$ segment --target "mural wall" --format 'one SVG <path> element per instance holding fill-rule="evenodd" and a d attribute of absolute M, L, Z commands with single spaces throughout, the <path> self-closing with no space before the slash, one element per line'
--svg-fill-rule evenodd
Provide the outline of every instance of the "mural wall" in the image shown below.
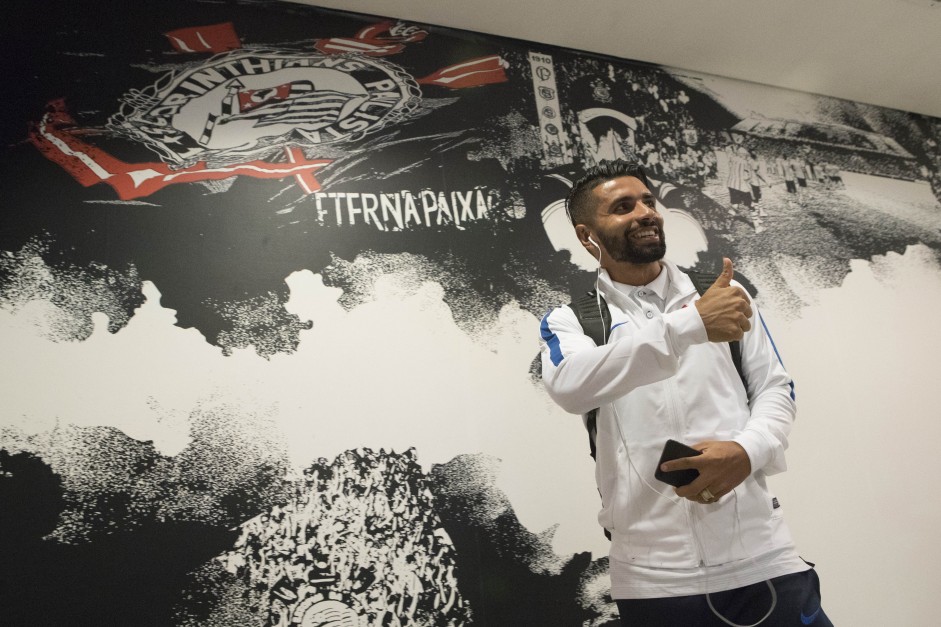
<path fill-rule="evenodd" d="M 10 91 L 4 99 L 0 228 L 0 447 L 2 620 L 5 625 L 384 625 L 606 625 L 614 620 L 587 442 L 579 419 L 554 407 L 537 380 L 538 319 L 592 285 L 594 260 L 577 246 L 562 205 L 570 183 L 598 160 L 638 158 L 650 171 L 669 239 L 668 255 L 682 265 L 711 271 L 723 255 L 734 259 L 739 278 L 755 290 L 804 391 L 797 458 L 810 468 L 820 451 L 839 449 L 874 410 L 861 369 L 913 381 L 897 346 L 935 346 L 939 339 L 919 331 L 926 307 L 941 304 L 941 120 L 677 70 L 377 17 L 344 14 L 280 2 L 173 0 L 128 8 L 123 2 L 19 3 L 31 21 L 4 24 L 3 46 Z M 808 510 L 796 510 L 797 539 L 827 555 L 819 530 L 847 525 L 845 517 L 814 527 Z M 855 324 L 873 312 L 893 322 L 861 343 Z M 901 407 L 932 407 L 929 382 L 906 389 Z M 811 476 L 799 472 L 783 490 L 812 505 Z M 854 564 L 832 554 L 833 591 Z M 829 424 L 825 446 L 810 436 Z M 902 417 L 891 434 L 915 428 Z M 936 508 L 920 520 L 941 521 Z"/>

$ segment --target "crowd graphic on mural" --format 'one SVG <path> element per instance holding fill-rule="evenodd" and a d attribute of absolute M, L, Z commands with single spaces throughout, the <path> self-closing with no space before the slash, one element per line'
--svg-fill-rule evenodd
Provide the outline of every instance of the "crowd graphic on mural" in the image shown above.
<path fill-rule="evenodd" d="M 158 454 L 150 442 L 141 442 L 110 428 L 65 428 L 21 441 L 4 429 L 4 448 L 35 451 L 11 454 L 0 449 L 0 496 L 6 506 L 0 537 L 0 552 L 4 557 L 4 592 L 0 600 L 6 625 L 133 624 L 226 627 L 306 625 L 414 625 L 511 624 L 526 615 L 570 625 L 606 616 L 604 589 L 588 590 L 604 579 L 604 560 L 592 564 L 586 553 L 575 560 L 558 560 L 545 541 L 528 532 L 516 521 L 508 502 L 492 485 L 486 462 L 469 455 L 424 473 L 412 449 L 403 453 L 358 449 L 310 465 L 298 479 L 289 479 L 282 450 L 261 432 L 243 429 L 228 411 L 211 410 L 195 421 L 190 445 L 172 458 Z M 489 598 L 481 594 L 482 580 L 503 581 L 512 576 L 513 590 L 558 596 L 545 610 L 533 610 L 512 597 Z M 451 534 L 460 539 L 465 552 L 462 556 Z M 263 512 L 245 520 L 246 512 Z"/>
<path fill-rule="evenodd" d="M 221 557 L 226 569 L 251 587 L 264 591 L 269 617 L 266 627 L 287 627 L 293 624 L 329 624 L 320 614 L 339 613 L 333 620 L 345 625 L 378 625 L 399 627 L 436 624 L 467 625 L 469 613 L 457 589 L 454 546 L 434 514 L 433 497 L 411 450 L 401 455 L 362 449 L 348 452 L 329 465 L 324 459 L 305 471 L 305 478 L 294 498 L 243 524 L 234 550 Z"/>
<path fill-rule="evenodd" d="M 362 275 L 390 272 L 388 258 L 422 259 L 444 276 L 462 277 L 442 290 L 458 327 L 471 335 L 512 304 L 538 317 L 593 279 L 544 237 L 539 210 L 565 197 L 568 182 L 604 158 L 635 158 L 649 170 L 660 205 L 684 212 L 701 227 L 707 247 L 698 254 L 704 268 L 722 254 L 735 257 L 738 275 L 782 314 L 799 316 L 805 297 L 787 273 L 812 264 L 821 287 L 838 286 L 853 261 L 919 244 L 940 251 L 941 121 L 822 97 L 815 110 L 781 118 L 742 109 L 732 96 L 706 88 L 692 73 L 464 34 L 390 19 L 347 15 L 284 3 L 181 0 L 162 7 L 140 7 L 135 30 L 103 24 L 76 2 L 36 17 L 67 15 L 83 28 L 36 28 L 37 54 L 22 62 L 22 84 L 3 123 L 5 177 L 0 192 L 9 204 L 0 231 L 0 308 L 12 316 L 42 299 L 57 318 L 50 341 L 82 343 L 94 331 L 93 315 L 105 311 L 110 334 L 125 328 L 142 301 L 141 281 L 154 281 L 182 327 L 195 329 L 227 358 L 244 348 L 266 359 L 291 359 L 308 324 L 286 309 L 285 277 L 300 267 L 321 275 L 349 312 L 372 297 Z M 96 605 L 95 584 L 123 591 L 110 568 L 116 546 L 151 545 L 174 555 L 179 572 L 152 574 L 145 600 L 182 627 L 369 625 L 514 625 L 528 617 L 542 624 L 602 626 L 615 620 L 603 587 L 606 557 L 552 554 L 550 537 L 524 529 L 482 465 L 453 458 L 425 475 L 415 459 L 434 452 L 357 449 L 311 463 L 295 483 L 274 438 L 256 437 L 239 459 L 228 433 L 199 450 L 210 429 L 195 409 L 185 427 L 194 445 L 174 458 L 109 426 L 31 435 L 19 416 L 0 416 L 0 483 L 9 499 L 31 491 L 48 496 L 41 526 L 21 507 L 4 524 L 4 580 L 21 577 L 31 592 L 2 600 L 15 624 L 44 624 L 43 616 L 74 615 L 75 624 L 98 624 L 101 615 L 132 616 L 115 592 Z M 99 462 L 105 458 L 99 440 L 113 443 L 105 481 L 91 463 L 71 463 L 78 448 Z M 388 401 L 391 420 L 414 404 L 414 389 Z M 73 590 L 47 578 L 56 569 L 90 582 Z M 902 195 L 887 202 L 871 190 L 891 184 Z M 365 364 L 376 359 L 375 347 L 350 346 Z M 140 551 L 143 574 L 160 551 Z M 183 540 L 183 535 L 207 539 L 200 549 Z M 30 601 L 49 595 L 44 615 Z"/>

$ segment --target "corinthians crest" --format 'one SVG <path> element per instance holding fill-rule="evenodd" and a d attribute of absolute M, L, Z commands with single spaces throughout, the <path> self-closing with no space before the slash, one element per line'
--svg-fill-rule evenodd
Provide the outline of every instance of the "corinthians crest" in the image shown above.
<path fill-rule="evenodd" d="M 119 112 L 111 117 L 108 126 L 114 132 L 149 146 L 171 167 L 188 167 L 199 161 L 216 165 L 262 159 L 274 152 L 282 152 L 286 143 L 304 149 L 357 139 L 403 120 L 418 108 L 422 96 L 416 81 L 402 69 L 384 60 L 354 54 L 326 55 L 313 52 L 293 52 L 258 50 L 239 50 L 218 55 L 198 65 L 165 75 L 150 87 L 125 94 Z"/>
<path fill-rule="evenodd" d="M 333 162 L 329 157 L 339 151 L 324 148 L 352 142 L 415 117 L 422 103 L 421 84 L 437 89 L 458 90 L 507 81 L 505 61 L 496 54 L 467 59 L 417 79 L 397 65 L 380 58 L 400 52 L 407 44 L 422 41 L 428 33 L 418 28 L 387 21 L 364 27 L 352 37 L 334 37 L 315 40 L 314 51 L 243 47 L 231 23 L 183 28 L 165 34 L 176 52 L 187 54 L 213 52 L 211 59 L 188 63 L 163 75 L 148 87 L 126 91 L 106 125 L 107 132 L 153 150 L 159 161 L 126 161 L 95 141 L 101 130 L 85 128 L 73 117 L 64 97 L 50 99 L 41 120 L 30 123 L 29 139 L 42 154 L 68 172 L 86 188 L 103 182 L 113 188 L 121 200 L 140 199 L 170 185 L 224 180 L 239 176 L 263 179 L 294 178 L 305 194 L 321 189 L 315 173 Z"/>

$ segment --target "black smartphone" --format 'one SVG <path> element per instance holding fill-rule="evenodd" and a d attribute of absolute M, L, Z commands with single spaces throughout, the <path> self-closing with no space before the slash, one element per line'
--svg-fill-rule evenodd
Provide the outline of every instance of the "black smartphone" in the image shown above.
<path fill-rule="evenodd" d="M 665 462 L 680 458 L 696 456 L 702 454 L 701 452 L 675 440 L 669 439 L 664 446 L 662 453 L 655 472 L 656 479 L 676 487 L 684 486 L 695 480 L 699 475 L 699 471 L 695 469 L 688 469 L 666 472 L 662 471 L 660 467 Z"/>

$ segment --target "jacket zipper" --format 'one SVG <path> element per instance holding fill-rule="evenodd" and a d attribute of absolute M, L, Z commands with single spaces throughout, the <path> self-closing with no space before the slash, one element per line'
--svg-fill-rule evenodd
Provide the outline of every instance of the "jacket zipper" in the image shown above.
<path fill-rule="evenodd" d="M 675 439 L 685 443 L 683 434 L 685 433 L 684 426 L 680 419 L 676 401 L 677 397 L 675 379 L 672 377 L 665 381 L 665 387 L 671 430 Z M 704 557 L 701 552 L 695 539 L 694 525 L 696 525 L 695 519 L 689 502 L 684 499 L 683 503 L 689 531 L 687 537 L 687 543 L 695 560 L 697 560 L 699 565 L 704 564 Z"/>

